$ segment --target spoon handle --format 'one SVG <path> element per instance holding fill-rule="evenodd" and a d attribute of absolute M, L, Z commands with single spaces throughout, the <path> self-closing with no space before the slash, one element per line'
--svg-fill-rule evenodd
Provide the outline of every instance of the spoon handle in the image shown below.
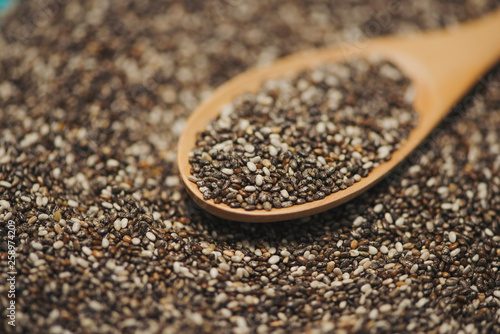
<path fill-rule="evenodd" d="M 480 78 L 490 68 L 500 59 L 500 10 L 496 11 L 477 20 L 458 26 L 438 31 L 412 37 L 398 37 L 390 38 L 374 45 L 374 49 L 381 48 L 386 52 L 390 48 L 392 53 L 397 53 L 399 61 L 410 75 L 420 81 L 416 86 L 429 91 L 423 92 L 429 98 L 416 100 L 422 105 L 416 105 L 417 109 L 429 115 L 424 115 L 430 122 L 429 126 L 436 126 L 448 112 L 467 92 Z"/>

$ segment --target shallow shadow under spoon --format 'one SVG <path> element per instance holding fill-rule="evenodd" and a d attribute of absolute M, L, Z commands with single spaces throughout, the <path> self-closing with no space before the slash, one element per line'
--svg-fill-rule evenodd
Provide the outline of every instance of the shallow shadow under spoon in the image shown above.
<path fill-rule="evenodd" d="M 247 222 L 271 222 L 299 218 L 324 211 L 344 203 L 368 190 L 383 178 L 418 146 L 440 122 L 450 110 L 500 57 L 500 11 L 498 10 L 480 19 L 450 28 L 407 36 L 393 36 L 367 40 L 358 45 L 344 45 L 298 53 L 276 61 L 268 66 L 252 69 L 241 74 L 222 85 L 204 102 L 191 115 L 179 140 L 178 147 L 178 165 L 181 177 L 189 194 L 200 207 L 217 216 L 231 220 Z M 412 80 L 416 93 L 413 107 L 419 114 L 419 123 L 411 132 L 405 143 L 393 153 L 390 160 L 373 169 L 368 176 L 344 190 L 328 195 L 324 199 L 280 209 L 246 211 L 241 208 L 231 208 L 224 204 L 215 204 L 213 200 L 205 201 L 196 184 L 189 181 L 190 169 L 188 154 L 195 146 L 197 133 L 205 129 L 207 122 L 216 118 L 219 114 L 222 106 L 231 102 L 235 97 L 245 93 L 256 93 L 261 87 L 264 81 L 297 74 L 310 68 L 314 68 L 326 63 L 347 61 L 351 58 L 374 56 L 391 61 Z"/>

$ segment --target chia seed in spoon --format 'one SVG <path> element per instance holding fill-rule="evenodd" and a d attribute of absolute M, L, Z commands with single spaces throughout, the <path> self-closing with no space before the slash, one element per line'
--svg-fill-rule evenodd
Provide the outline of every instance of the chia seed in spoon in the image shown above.
<path fill-rule="evenodd" d="M 417 121 L 417 115 L 412 108 L 412 87 L 410 81 L 393 65 L 385 61 L 371 61 L 357 59 L 346 63 L 325 65 L 319 68 L 305 71 L 295 77 L 267 81 L 257 94 L 244 94 L 222 109 L 218 118 L 208 124 L 206 130 L 198 134 L 196 148 L 192 150 L 190 160 L 192 167 L 190 180 L 196 183 L 203 194 L 204 199 L 247 210 L 268 210 L 288 207 L 322 199 L 335 192 L 346 189 L 365 177 L 376 167 L 391 158 L 392 153 L 402 145 Z"/>

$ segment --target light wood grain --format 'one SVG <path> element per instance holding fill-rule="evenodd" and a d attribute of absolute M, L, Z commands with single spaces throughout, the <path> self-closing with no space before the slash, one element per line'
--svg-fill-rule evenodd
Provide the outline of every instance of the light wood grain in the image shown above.
<path fill-rule="evenodd" d="M 252 69 L 239 75 L 218 88 L 209 99 L 204 102 L 192 113 L 179 140 L 178 147 L 178 165 L 181 177 L 189 194 L 201 208 L 219 217 L 231 220 L 247 222 L 268 222 L 295 219 L 324 211 L 344 203 L 366 191 L 382 179 L 413 151 L 440 122 L 450 110 L 481 76 L 500 59 L 500 10 L 478 20 L 450 29 L 409 36 L 390 37 L 368 40 L 358 45 L 344 45 L 298 53 L 279 60 L 268 66 Z M 420 116 L 418 125 L 414 128 L 405 144 L 392 154 L 392 158 L 376 168 L 365 178 L 346 189 L 330 195 L 321 200 L 281 209 L 246 211 L 240 208 L 231 208 L 223 204 L 214 204 L 213 200 L 205 201 L 196 185 L 187 179 L 190 172 L 188 154 L 195 145 L 196 133 L 205 129 L 207 122 L 217 117 L 223 105 L 229 103 L 237 96 L 247 92 L 257 92 L 265 80 L 295 75 L 306 69 L 315 67 L 328 62 L 342 62 L 354 57 L 372 57 L 372 56 L 384 58 L 396 64 L 407 76 L 411 78 L 416 89 L 414 107 Z"/>

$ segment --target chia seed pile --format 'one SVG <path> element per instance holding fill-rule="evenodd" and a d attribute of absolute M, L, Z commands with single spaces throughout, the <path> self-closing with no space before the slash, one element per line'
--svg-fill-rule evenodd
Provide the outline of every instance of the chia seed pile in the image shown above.
<path fill-rule="evenodd" d="M 353 41 L 351 52 L 363 46 L 360 37 L 425 30 L 473 19 L 499 6 L 498 0 L 442 1 L 327 1 L 192 1 L 169 3 L 154 1 L 53 1 L 23 1 L 1 21 L 0 39 L 0 286 L 1 332 L 36 333 L 424 333 L 500 333 L 500 171 L 500 66 L 496 66 L 442 123 L 425 144 L 398 169 L 375 188 L 343 206 L 299 221 L 254 225 L 221 220 L 198 209 L 179 182 L 175 146 L 188 114 L 217 86 L 245 69 L 303 49 Z M 6 323 L 8 281 L 8 220 L 16 225 L 16 328 Z"/>
<path fill-rule="evenodd" d="M 243 208 L 247 211 L 288 207 L 321 199 L 340 190 L 344 190 L 368 175 L 373 168 L 390 159 L 392 152 L 401 146 L 416 123 L 417 115 L 412 109 L 413 90 L 408 79 L 395 67 L 387 62 L 358 59 L 346 63 L 325 65 L 319 68 L 301 72 L 298 77 L 267 81 L 257 94 L 245 94 L 223 108 L 218 118 L 208 124 L 205 131 L 198 133 L 196 146 L 190 154 L 191 172 L 190 180 L 197 184 L 205 200 L 213 199 L 216 204 L 224 203 L 233 208 Z"/>

